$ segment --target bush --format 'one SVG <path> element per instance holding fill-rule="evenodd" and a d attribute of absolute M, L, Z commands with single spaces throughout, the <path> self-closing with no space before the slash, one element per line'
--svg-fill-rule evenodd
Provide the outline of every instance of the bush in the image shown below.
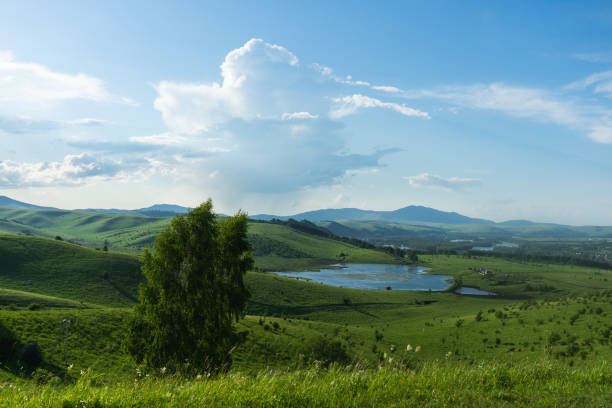
<path fill-rule="evenodd" d="M 0 323 L 0 362 L 6 363 L 10 357 L 12 357 L 17 344 L 17 340 L 14 334 L 2 325 Z"/>
<path fill-rule="evenodd" d="M 42 351 L 40 347 L 37 343 L 30 343 L 25 345 L 22 351 L 21 356 L 21 360 L 25 367 L 31 370 L 38 368 L 42 364 L 43 358 Z"/>
<path fill-rule="evenodd" d="M 33 311 L 37 311 L 41 309 L 41 305 L 37 303 L 31 303 L 27 308 L 28 310 Z"/>
<path fill-rule="evenodd" d="M 337 340 L 332 340 L 322 336 L 312 338 L 305 343 L 303 353 L 309 361 L 317 361 L 321 362 L 323 366 L 328 366 L 332 363 L 337 363 L 346 364 L 350 362 L 350 358 L 346 350 L 346 346 Z"/>

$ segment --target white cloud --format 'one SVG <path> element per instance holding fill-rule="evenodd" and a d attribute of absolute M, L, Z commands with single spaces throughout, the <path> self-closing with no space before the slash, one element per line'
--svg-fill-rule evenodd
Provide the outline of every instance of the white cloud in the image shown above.
<path fill-rule="evenodd" d="M 184 145 L 189 141 L 186 137 L 166 132 L 164 133 L 146 136 L 133 136 L 129 138 L 130 142 L 153 145 L 158 146 L 180 146 Z"/>
<path fill-rule="evenodd" d="M 399 104 L 390 102 L 384 102 L 374 98 L 359 94 L 355 94 L 350 96 L 346 96 L 339 98 L 334 98 L 335 105 L 330 112 L 330 117 L 337 119 L 341 118 L 345 116 L 355 114 L 360 108 L 383 108 L 390 109 L 406 116 L 412 116 L 425 118 L 429 119 L 430 117 L 428 113 Z"/>
<path fill-rule="evenodd" d="M 134 103 L 129 99 L 111 94 L 104 86 L 102 80 L 82 73 L 70 74 L 56 72 L 43 65 L 30 62 L 17 61 L 11 52 L 0 52 L 0 107 L 19 105 L 39 105 L 54 102 L 76 99 L 96 101 L 127 103 Z"/>
<path fill-rule="evenodd" d="M 399 88 L 392 86 L 372 86 L 371 88 L 375 90 L 383 91 L 391 93 L 399 93 L 401 90 Z"/>
<path fill-rule="evenodd" d="M 564 98 L 545 90 L 533 88 L 509 86 L 499 83 L 465 86 L 450 86 L 427 90 L 403 92 L 403 96 L 407 98 L 428 98 L 441 100 L 463 108 L 494 110 L 511 116 L 530 119 L 536 121 L 555 124 L 583 132 L 592 140 L 602 143 L 612 143 L 612 111 L 600 105 L 596 106 L 581 103 L 575 99 Z M 583 85 L 573 84 L 569 87 L 574 88 L 581 86 L 587 86 L 600 80 L 604 76 L 583 81 Z"/>
<path fill-rule="evenodd" d="M 566 86 L 566 88 L 571 90 L 592 88 L 592 91 L 597 94 L 603 94 L 607 97 L 612 99 L 612 70 L 592 74 L 589 76 L 582 80 L 574 82 Z"/>
<path fill-rule="evenodd" d="M 297 57 L 283 47 L 265 42 L 259 39 L 251 39 L 241 47 L 228 53 L 221 67 L 221 75 L 223 79 L 221 83 L 214 82 L 210 84 L 180 83 L 169 81 L 162 81 L 156 87 L 158 95 L 154 103 L 155 108 L 160 111 L 165 122 L 172 131 L 188 134 L 195 134 L 209 129 L 232 118 L 241 118 L 250 119 L 260 117 L 272 117 L 288 111 L 284 107 L 300 105 L 290 97 L 297 82 L 302 81 Z M 296 112 L 304 110 L 295 109 Z"/>
<path fill-rule="evenodd" d="M 612 53 L 608 52 L 592 52 L 590 53 L 578 53 L 571 55 L 576 59 L 588 62 L 596 63 L 601 62 L 612 62 Z"/>
<path fill-rule="evenodd" d="M 221 66 L 222 82 L 202 83 L 183 83 L 171 81 L 161 81 L 155 87 L 158 93 L 154 106 L 161 114 L 170 131 L 192 135 L 212 130 L 217 126 L 233 119 L 245 119 L 296 118 L 289 115 L 307 114 L 317 117 L 328 114 L 334 95 L 342 94 L 348 86 L 358 86 L 371 87 L 370 83 L 363 81 L 355 81 L 349 76 L 342 78 L 336 77 L 331 69 L 318 64 L 301 65 L 297 57 L 284 47 L 268 43 L 260 39 L 251 39 L 241 47 L 229 52 Z M 398 104 L 378 101 L 378 106 L 390 108 L 405 115 L 414 116 L 425 116 L 425 113 Z"/>
<path fill-rule="evenodd" d="M 221 190 L 245 193 L 283 194 L 335 183 L 347 175 L 347 171 L 381 167 L 380 158 L 396 150 L 391 149 L 362 154 L 350 154 L 347 150 L 343 123 L 339 119 L 360 109 L 377 107 L 391 110 L 407 116 L 428 117 L 427 113 L 399 104 L 372 98 L 361 94 L 335 100 L 353 86 L 372 87 L 368 82 L 354 80 L 349 76 L 337 79 L 331 69 L 317 64 L 301 64 L 297 57 L 285 48 L 253 38 L 239 48 L 229 52 L 221 66 L 221 82 L 183 83 L 163 80 L 155 86 L 158 94 L 154 104 L 168 127 L 168 132 L 161 135 L 129 138 L 133 142 L 162 146 L 165 152 L 172 151 L 172 158 L 185 157 L 196 147 L 211 154 L 189 162 L 182 162 L 180 174 L 200 186 L 203 191 L 217 191 Z M 215 175 L 212 178 L 199 175 Z"/>
<path fill-rule="evenodd" d="M 306 119 L 316 119 L 320 116 L 314 115 L 308 112 L 294 112 L 292 113 L 283 113 L 282 118 L 282 120 L 287 120 Z"/>
<path fill-rule="evenodd" d="M 21 163 L 10 161 L 0 161 L 0 186 L 7 188 L 19 188 L 29 186 L 60 185 L 74 185 L 81 184 L 86 181 L 107 180 L 119 175 L 122 171 L 121 164 L 114 161 L 98 159 L 88 154 L 66 155 L 62 161 L 54 162 Z"/>
<path fill-rule="evenodd" d="M 75 126 L 88 126 L 86 127 L 102 126 L 108 123 L 107 121 L 91 118 L 83 118 L 71 120 L 46 120 L 36 119 L 25 116 L 15 115 L 0 115 L 0 132 L 15 134 L 35 133 L 44 132 Z"/>
<path fill-rule="evenodd" d="M 423 173 L 416 176 L 404 177 L 412 187 L 420 187 L 443 190 L 449 192 L 462 192 L 481 185 L 481 181 L 478 179 L 453 177 L 449 178 L 444 178 L 437 175 L 427 173 Z"/>

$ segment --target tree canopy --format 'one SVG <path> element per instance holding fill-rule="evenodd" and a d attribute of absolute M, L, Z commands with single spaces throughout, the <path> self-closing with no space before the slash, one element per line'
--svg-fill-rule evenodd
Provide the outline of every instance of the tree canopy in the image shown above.
<path fill-rule="evenodd" d="M 253 265 L 250 246 L 247 240 L 247 215 L 239 211 L 235 216 L 221 219 L 214 214 L 211 199 L 184 215 L 175 216 L 168 227 L 156 238 L 153 252 L 144 251 L 142 271 L 147 281 L 140 286 L 140 304 L 136 306 L 127 344 L 128 350 L 138 363 L 143 363 L 152 369 L 165 367 L 170 370 L 186 372 L 212 371 L 229 367 L 231 363 L 231 350 L 238 343 L 232 323 L 243 316 L 249 294 L 242 277 Z"/>

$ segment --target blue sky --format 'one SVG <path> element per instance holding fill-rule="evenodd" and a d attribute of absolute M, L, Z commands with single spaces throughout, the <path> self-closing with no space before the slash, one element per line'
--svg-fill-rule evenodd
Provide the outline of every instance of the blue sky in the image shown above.
<path fill-rule="evenodd" d="M 499 221 L 520 218 L 559 223 L 612 225 L 612 5 L 602 2 L 370 2 L 50 2 L 3 2 L 0 11 L 0 193 L 20 200 L 66 208 L 105 207 L 138 208 L 161 202 L 193 206 L 211 196 L 219 211 L 288 214 L 319 208 L 355 207 L 384 210 L 415 204 Z"/>

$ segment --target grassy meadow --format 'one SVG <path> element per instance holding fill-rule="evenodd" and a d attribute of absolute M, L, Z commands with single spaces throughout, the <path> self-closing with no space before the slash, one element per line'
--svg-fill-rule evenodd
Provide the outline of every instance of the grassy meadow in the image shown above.
<path fill-rule="evenodd" d="M 280 276 L 262 271 L 315 268 L 343 261 L 358 263 L 391 263 L 403 261 L 384 253 L 301 232 L 279 224 L 251 223 L 248 236 L 254 248 L 256 270 L 247 274 L 246 281 L 252 293 L 245 318 L 235 327 L 245 338 L 232 353 L 233 369 L 227 374 L 205 379 L 170 377 L 139 371 L 122 347 L 141 277 L 137 254 L 97 250 L 59 240 L 0 234 L 0 332 L 13 334 L 20 346 L 35 342 L 40 346 L 45 361 L 33 374 L 19 366 L 17 357 L 4 363 L 0 371 L 0 406 L 85 406 L 114 407 L 127 406 L 402 406 L 609 406 L 612 393 L 609 362 L 612 358 L 612 270 L 467 255 L 419 255 L 419 264 L 432 268 L 431 273 L 454 275 L 456 283 L 498 293 L 493 297 L 461 296 L 452 292 L 376 291 L 339 288 Z M 328 370 L 325 359 L 313 359 L 307 347 L 320 338 L 341 344 L 352 364 L 348 367 L 333 364 Z M 479 269 L 491 270 L 490 276 L 481 276 Z M 104 224 L 106 215 L 90 222 Z M 131 228 L 131 219 L 118 224 Z M 62 321 L 70 319 L 67 333 Z M 41 220 L 38 229 L 48 221 Z"/>

